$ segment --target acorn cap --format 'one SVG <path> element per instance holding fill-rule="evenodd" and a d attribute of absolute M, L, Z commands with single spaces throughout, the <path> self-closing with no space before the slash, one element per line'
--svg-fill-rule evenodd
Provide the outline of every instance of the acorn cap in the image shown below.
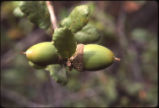
<path fill-rule="evenodd" d="M 79 71 L 83 71 L 83 66 L 84 68 L 83 61 L 83 54 L 84 48 L 84 44 L 78 44 L 76 50 L 75 54 L 69 59 L 73 62 L 72 63 L 73 68 L 77 69 Z"/>

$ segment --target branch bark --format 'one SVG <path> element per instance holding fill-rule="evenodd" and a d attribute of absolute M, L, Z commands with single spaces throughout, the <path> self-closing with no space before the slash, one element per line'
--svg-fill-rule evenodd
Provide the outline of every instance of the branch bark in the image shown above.
<path fill-rule="evenodd" d="M 50 18 L 52 25 L 54 31 L 57 27 L 57 22 L 55 14 L 53 4 L 52 6 L 51 1 L 46 1 L 46 4 L 50 14 Z"/>

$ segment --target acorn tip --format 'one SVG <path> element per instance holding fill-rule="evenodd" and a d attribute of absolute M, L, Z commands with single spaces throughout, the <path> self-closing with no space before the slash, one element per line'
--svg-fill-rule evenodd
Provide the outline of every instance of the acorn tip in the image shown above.
<path fill-rule="evenodd" d="M 116 61 L 120 61 L 120 58 L 116 57 L 113 59 Z"/>
<path fill-rule="evenodd" d="M 20 52 L 20 54 L 26 54 L 26 52 Z"/>

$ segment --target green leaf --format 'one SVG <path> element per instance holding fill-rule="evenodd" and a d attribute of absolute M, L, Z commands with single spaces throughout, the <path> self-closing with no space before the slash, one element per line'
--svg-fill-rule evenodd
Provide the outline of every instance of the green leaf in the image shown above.
<path fill-rule="evenodd" d="M 23 17 L 24 15 L 25 14 L 21 11 L 20 7 L 23 3 L 25 1 L 19 1 L 21 2 L 17 1 L 14 1 L 13 4 L 15 5 L 15 9 L 13 10 L 13 14 L 18 17 Z"/>
<path fill-rule="evenodd" d="M 81 5 L 76 7 L 75 7 L 67 18 L 66 18 L 61 22 L 61 26 L 64 26 L 70 29 L 72 29 L 70 30 L 74 33 L 82 29 L 82 27 L 86 25 L 89 19 L 90 15 L 92 12 L 92 7 L 91 9 L 89 5 Z"/>
<path fill-rule="evenodd" d="M 69 81 L 66 86 L 68 90 L 69 89 L 71 91 L 79 91 L 80 90 L 82 85 L 81 84 L 79 80 L 79 79 L 72 77 L 73 78 L 69 79 Z"/>
<path fill-rule="evenodd" d="M 80 90 L 81 86 L 80 79 L 79 81 L 79 76 L 80 72 L 77 70 L 73 68 L 72 70 L 68 72 L 68 76 L 69 80 L 66 86 L 66 88 L 70 90 L 71 91 L 76 91 Z M 68 67 L 67 68 L 69 71 Z"/>
<path fill-rule="evenodd" d="M 76 47 L 77 42 L 76 41 L 73 34 L 72 34 L 71 30 L 67 29 L 69 28 L 63 27 L 65 28 L 59 28 L 55 29 L 55 31 L 53 35 L 53 38 L 54 44 L 57 49 L 59 54 L 64 58 L 68 58 L 70 57 L 75 53 Z"/>
<path fill-rule="evenodd" d="M 83 27 L 81 31 L 80 31 L 75 34 L 75 38 L 78 43 L 84 43 L 82 44 L 91 43 L 97 41 L 99 38 L 99 34 L 97 30 L 93 24 L 89 23 Z"/>
<path fill-rule="evenodd" d="M 24 16 L 24 14 L 19 7 L 18 7 L 14 9 L 13 13 L 15 16 L 22 17 Z"/>
<path fill-rule="evenodd" d="M 70 78 L 72 77 L 73 78 L 77 78 L 79 76 L 80 72 L 77 70 L 73 68 L 68 74 Z"/>
<path fill-rule="evenodd" d="M 65 67 L 58 64 L 53 64 L 55 65 L 47 65 L 49 66 L 45 69 L 50 72 L 51 77 L 58 83 L 62 84 L 63 85 L 67 84 L 68 80 L 67 73 L 67 69 Z"/>
<path fill-rule="evenodd" d="M 25 16 L 27 16 L 28 19 L 33 23 L 37 25 L 41 28 L 43 29 L 47 29 L 50 25 L 50 19 L 48 10 L 44 1 L 26 1 L 24 2 L 20 5 L 20 8 L 22 12 L 23 12 Z"/>
<path fill-rule="evenodd" d="M 70 18 L 68 17 L 67 17 L 63 19 L 60 25 L 63 27 L 64 26 L 68 28 L 70 27 L 71 23 L 72 23 Z"/>

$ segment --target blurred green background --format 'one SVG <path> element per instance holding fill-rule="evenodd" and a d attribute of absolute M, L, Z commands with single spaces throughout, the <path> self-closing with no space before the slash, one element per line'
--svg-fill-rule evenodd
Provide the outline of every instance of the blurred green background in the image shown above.
<path fill-rule="evenodd" d="M 91 21 L 100 33 L 100 39 L 96 43 L 110 48 L 121 61 L 117 62 L 105 69 L 97 71 L 86 71 L 79 73 L 74 72 L 73 77 L 66 86 L 60 85 L 50 78 L 47 71 L 34 69 L 30 67 L 26 58 L 22 53 L 29 47 L 37 43 L 44 41 L 51 41 L 52 30 L 43 30 L 33 24 L 24 17 L 20 18 L 16 15 L 14 10 L 17 5 L 15 2 L 3 2 L 1 4 L 1 36 L 0 34 L 1 40 L 1 103 L 3 107 L 34 106 L 73 107 L 91 107 L 95 106 L 97 107 L 120 106 L 158 106 L 158 55 L 157 49 L 158 31 L 158 4 L 154 1 L 89 1 L 89 3 L 93 3 L 95 10 L 93 15 Z M 58 24 L 64 18 L 68 16 L 72 8 L 78 5 L 88 3 L 88 1 L 78 1 L 64 2 L 53 1 L 53 3 Z"/>

